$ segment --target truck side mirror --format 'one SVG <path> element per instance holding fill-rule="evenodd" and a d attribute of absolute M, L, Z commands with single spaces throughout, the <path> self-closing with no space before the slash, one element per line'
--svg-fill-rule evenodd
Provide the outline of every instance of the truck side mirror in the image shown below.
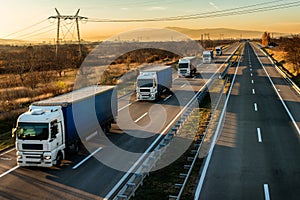
<path fill-rule="evenodd" d="M 17 128 L 13 128 L 12 131 L 12 138 L 15 138 L 16 136 L 16 134 Z"/>

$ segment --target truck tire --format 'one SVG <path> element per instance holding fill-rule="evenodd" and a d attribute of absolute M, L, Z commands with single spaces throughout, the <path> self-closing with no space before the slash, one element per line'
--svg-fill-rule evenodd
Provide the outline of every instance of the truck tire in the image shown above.
<path fill-rule="evenodd" d="M 61 162 L 63 158 L 61 151 L 60 153 L 59 151 L 56 158 L 56 162 L 55 166 L 59 167 L 61 164 Z"/>

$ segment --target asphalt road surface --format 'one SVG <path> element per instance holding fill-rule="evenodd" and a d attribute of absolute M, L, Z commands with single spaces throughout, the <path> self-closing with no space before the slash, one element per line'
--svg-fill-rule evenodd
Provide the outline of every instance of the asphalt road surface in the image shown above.
<path fill-rule="evenodd" d="M 295 200 L 300 199 L 300 144 L 299 146 L 300 133 L 298 128 L 300 120 L 300 97 L 288 83 L 282 77 L 274 68 L 268 59 L 254 44 L 246 43 L 243 56 L 237 71 L 236 79 L 229 99 L 225 117 L 225 121 L 224 126 L 216 142 L 203 183 L 198 189 L 201 188 L 200 196 L 198 196 L 194 199 L 213 200 L 219 199 L 226 200 L 254 200 L 262 200 L 266 199 L 277 200 L 284 199 Z M 291 115 L 288 114 L 274 88 L 275 87 Z M 269 74 L 274 86 L 272 85 L 266 72 Z"/>

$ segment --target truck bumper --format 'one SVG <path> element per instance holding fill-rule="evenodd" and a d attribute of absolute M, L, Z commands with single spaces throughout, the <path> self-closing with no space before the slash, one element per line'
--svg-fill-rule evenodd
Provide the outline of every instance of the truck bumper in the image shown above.
<path fill-rule="evenodd" d="M 137 99 L 140 100 L 149 100 L 154 101 L 156 99 L 156 95 L 155 94 L 145 93 L 138 93 L 137 95 Z"/>
<path fill-rule="evenodd" d="M 53 158 L 52 156 L 48 157 L 44 156 L 45 155 L 44 152 L 22 152 L 17 152 L 17 162 L 18 166 L 29 166 L 46 167 L 52 167 L 53 165 Z M 45 152 L 45 153 L 49 153 L 47 152 Z"/>

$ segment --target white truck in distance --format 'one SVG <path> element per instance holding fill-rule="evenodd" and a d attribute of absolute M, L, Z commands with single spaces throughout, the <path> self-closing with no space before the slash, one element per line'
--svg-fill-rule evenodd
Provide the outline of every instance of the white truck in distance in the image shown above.
<path fill-rule="evenodd" d="M 155 66 L 145 69 L 141 70 L 140 73 L 137 78 L 136 85 L 137 100 L 148 100 L 152 101 L 156 100 L 161 97 L 162 94 L 168 92 L 172 86 L 172 70 L 170 66 Z"/>
<path fill-rule="evenodd" d="M 218 56 L 221 56 L 222 54 L 222 47 L 220 46 L 215 48 L 216 52 L 217 57 Z"/>
<path fill-rule="evenodd" d="M 196 68 L 199 63 L 198 62 L 198 58 L 196 57 L 184 57 L 180 59 L 179 58 L 178 67 L 178 76 L 181 77 L 187 77 L 191 76 L 196 73 Z"/>
<path fill-rule="evenodd" d="M 54 165 L 60 166 L 62 160 L 67 156 L 69 152 L 78 152 L 80 142 L 79 131 L 81 137 L 87 137 L 96 131 L 101 127 L 104 132 L 108 131 L 117 115 L 117 96 L 113 86 L 92 86 L 79 89 L 66 94 L 40 101 L 32 103 L 28 111 L 20 115 L 17 121 L 17 127 L 12 131 L 16 139 L 15 143 L 16 147 L 17 163 L 20 166 L 27 166 L 50 167 Z"/>
<path fill-rule="evenodd" d="M 213 60 L 213 50 L 208 50 L 210 51 L 203 51 L 203 56 L 202 54 L 203 62 L 204 63 L 211 63 Z"/>

